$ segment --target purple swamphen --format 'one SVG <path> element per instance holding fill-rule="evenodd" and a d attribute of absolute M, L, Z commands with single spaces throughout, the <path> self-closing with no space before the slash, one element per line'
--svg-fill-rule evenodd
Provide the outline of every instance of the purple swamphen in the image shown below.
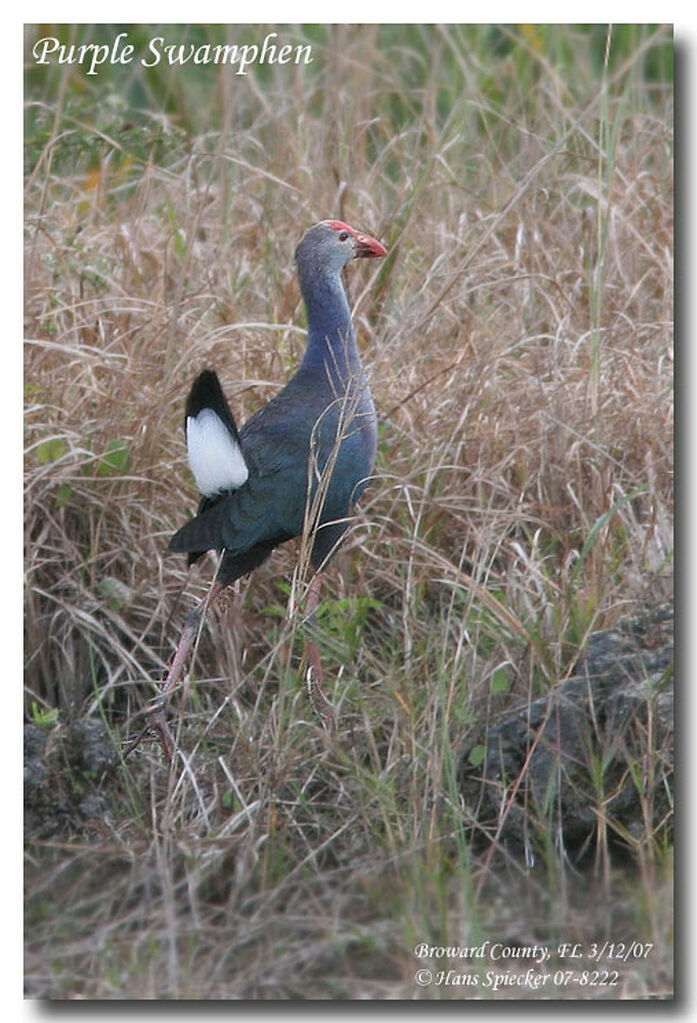
<path fill-rule="evenodd" d="M 311 540 L 310 560 L 315 573 L 309 587 L 305 612 L 310 619 L 319 603 L 320 574 L 347 529 L 352 506 L 360 496 L 373 469 L 376 450 L 376 413 L 360 358 L 341 275 L 346 264 L 356 258 L 385 256 L 388 252 L 381 243 L 340 221 L 322 221 L 307 231 L 296 248 L 295 260 L 307 317 L 307 348 L 299 367 L 284 388 L 238 430 L 215 373 L 205 369 L 194 382 L 186 404 L 185 427 L 189 463 L 201 495 L 197 515 L 173 536 L 168 550 L 187 554 L 190 564 L 211 548 L 222 553 L 216 577 L 208 595 L 188 616 L 159 700 L 137 742 L 147 730 L 157 733 L 170 760 L 175 749 L 165 718 L 166 705 L 181 675 L 206 609 L 226 587 L 261 564 L 279 544 L 305 533 Z M 317 646 L 308 640 L 306 644 L 308 690 L 314 707 L 330 731 L 335 720 L 322 691 L 322 670 Z"/>

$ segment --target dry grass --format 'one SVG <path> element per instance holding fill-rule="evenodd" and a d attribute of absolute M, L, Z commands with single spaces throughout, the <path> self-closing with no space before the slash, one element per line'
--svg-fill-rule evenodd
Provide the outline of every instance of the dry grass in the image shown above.
<path fill-rule="evenodd" d="M 671 594 L 673 490 L 672 411 L 672 86 L 648 72 L 668 34 L 641 32 L 604 68 L 604 42 L 571 30 L 504 30 L 493 48 L 482 30 L 366 27 L 329 30 L 312 71 L 274 67 L 263 80 L 210 76 L 208 122 L 191 131 L 198 99 L 183 88 L 179 113 L 132 130 L 133 109 L 42 80 L 29 89 L 31 158 L 26 185 L 26 690 L 28 711 L 103 715 L 118 740 L 128 738 L 172 651 L 182 617 L 211 581 L 211 562 L 187 575 L 181 559 L 163 556 L 168 538 L 195 505 L 181 430 L 184 397 L 197 369 L 217 366 L 238 419 L 242 421 L 284 383 L 303 350 L 302 315 L 292 264 L 293 247 L 306 225 L 331 214 L 368 228 L 390 247 L 385 265 L 348 269 L 358 332 L 381 420 L 378 468 L 347 547 L 334 563 L 323 620 L 330 697 L 339 709 L 340 741 L 329 743 L 313 723 L 301 684 L 297 575 L 292 544 L 240 585 L 227 614 L 204 629 L 189 688 L 175 700 L 182 760 L 169 775 L 155 748 L 143 750 L 108 782 L 111 810 L 95 832 L 31 846 L 27 969 L 30 994 L 60 997 L 429 997 L 413 984 L 415 942 L 474 944 L 478 935 L 587 941 L 623 930 L 663 947 L 659 957 L 628 971 L 610 996 L 646 997 L 669 989 L 670 867 L 646 839 L 642 868 L 633 880 L 571 881 L 562 867 L 531 878 L 514 863 L 509 880 L 481 874 L 467 847 L 455 776 L 458 752 L 487 714 L 503 706 L 500 687 L 525 700 L 569 674 L 587 633 Z"/>

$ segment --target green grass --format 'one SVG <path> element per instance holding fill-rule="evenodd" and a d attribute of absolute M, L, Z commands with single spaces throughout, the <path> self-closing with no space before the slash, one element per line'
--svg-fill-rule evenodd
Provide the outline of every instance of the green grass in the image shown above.
<path fill-rule="evenodd" d="M 567 678 L 589 633 L 672 593 L 673 452 L 672 447 L 672 42 L 670 30 L 647 26 L 405 26 L 277 26 L 279 38 L 314 46 L 308 66 L 265 65 L 242 79 L 225 68 L 108 67 L 91 79 L 76 68 L 26 64 L 26 521 L 25 688 L 28 719 L 49 727 L 82 714 L 100 714 L 121 742 L 138 733 L 142 707 L 163 675 L 185 613 L 211 583 L 211 561 L 192 571 L 165 553 L 168 538 L 196 504 L 180 429 L 185 395 L 196 370 L 215 365 L 240 422 L 281 387 L 302 354 L 304 317 L 292 265 L 293 248 L 307 225 L 338 216 L 382 238 L 391 254 L 379 265 L 349 267 L 347 278 L 360 344 L 381 419 L 378 464 L 347 544 L 328 574 L 320 638 L 340 727 L 336 743 L 322 735 L 306 699 L 300 657 L 303 628 L 297 612 L 309 576 L 292 543 L 237 588 L 229 610 L 204 628 L 188 684 L 175 698 L 171 718 L 184 759 L 169 773 L 155 745 L 144 746 L 101 785 L 111 809 L 97 824 L 67 821 L 57 841 L 28 839 L 27 991 L 43 997 L 461 998 L 460 990 L 416 986 L 414 944 L 476 944 L 481 938 L 585 942 L 623 935 L 654 942 L 660 953 L 625 970 L 609 997 L 646 997 L 670 990 L 670 850 L 652 829 L 649 799 L 643 834 L 626 836 L 634 868 L 614 864 L 601 834 L 597 870 L 581 878 L 555 855 L 554 791 L 547 820 L 529 820 L 538 865 L 533 872 L 510 856 L 506 874 L 472 851 L 475 812 L 458 799 L 457 758 L 481 738 L 483 724 Z M 138 49 L 155 33 L 180 42 L 259 41 L 265 26 L 125 26 Z M 77 43 L 112 39 L 121 26 L 40 27 Z M 600 748 L 591 786 L 600 805 L 606 787 Z M 638 787 L 653 753 L 648 737 L 645 761 L 628 764 Z M 27 28 L 27 55 L 39 29 Z"/>

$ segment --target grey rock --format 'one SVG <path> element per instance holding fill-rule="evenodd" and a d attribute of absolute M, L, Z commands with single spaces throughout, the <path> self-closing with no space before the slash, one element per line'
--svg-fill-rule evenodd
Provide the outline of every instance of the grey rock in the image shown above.
<path fill-rule="evenodd" d="M 673 606 L 664 605 L 591 635 L 571 677 L 552 688 L 548 694 L 511 712 L 501 721 L 487 728 L 463 753 L 458 774 L 465 804 L 477 823 L 473 834 L 495 840 L 511 851 L 548 844 L 552 834 L 557 849 L 575 858 L 594 849 L 597 836 L 605 834 L 628 847 L 652 827 L 671 831 L 673 791 Z M 474 745 L 485 745 L 484 762 L 472 767 L 469 757 Z"/>
<path fill-rule="evenodd" d="M 108 804 L 105 794 L 109 789 L 109 783 L 105 784 L 105 774 L 117 765 L 118 758 L 108 731 L 100 719 L 81 718 L 67 725 L 56 724 L 48 731 L 28 723 L 24 729 L 24 823 L 27 836 L 44 837 L 64 831 L 73 831 L 85 825 L 96 825 L 107 816 Z"/>
<path fill-rule="evenodd" d="M 113 743 L 102 721 L 94 718 L 81 718 L 72 723 L 68 728 L 66 737 L 71 759 L 80 770 L 97 773 L 113 768 L 116 764 L 117 758 Z"/>
<path fill-rule="evenodd" d="M 39 791 L 46 778 L 46 767 L 44 757 L 48 736 L 44 729 L 32 724 L 25 724 L 24 729 L 24 785 L 25 799 L 31 799 L 34 794 Z"/>

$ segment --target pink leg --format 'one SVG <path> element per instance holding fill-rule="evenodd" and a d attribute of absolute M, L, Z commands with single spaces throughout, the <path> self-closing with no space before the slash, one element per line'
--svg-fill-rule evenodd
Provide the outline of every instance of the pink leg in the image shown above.
<path fill-rule="evenodd" d="M 334 713 L 323 691 L 324 674 L 318 647 L 314 642 L 306 638 L 305 642 L 304 656 L 308 664 L 306 671 L 306 682 L 309 698 L 315 712 L 322 721 L 327 731 L 332 734 L 336 732 L 336 721 Z M 311 620 L 320 602 L 321 574 L 317 573 L 310 582 L 305 610 L 305 621 Z"/>
<path fill-rule="evenodd" d="M 187 614 L 177 648 L 165 680 L 162 684 L 161 692 L 153 709 L 148 713 L 145 727 L 123 756 L 127 756 L 136 749 L 146 734 L 153 733 L 159 738 L 168 761 L 172 762 L 175 751 L 175 744 L 166 720 L 166 710 L 173 693 L 183 674 L 190 651 L 194 644 L 207 609 L 214 603 L 224 588 L 219 582 L 215 581 L 206 597 L 191 611 Z"/>

